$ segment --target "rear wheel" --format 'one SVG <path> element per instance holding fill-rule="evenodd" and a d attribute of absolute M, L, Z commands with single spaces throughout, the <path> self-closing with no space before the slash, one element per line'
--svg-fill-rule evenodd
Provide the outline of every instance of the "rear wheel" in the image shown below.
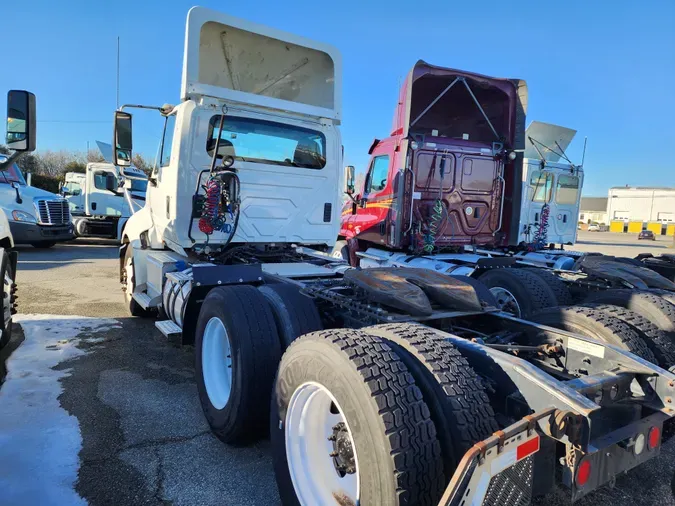
<path fill-rule="evenodd" d="M 263 295 L 251 285 L 213 288 L 204 299 L 197 321 L 195 339 L 195 365 L 199 397 L 205 417 L 215 435 L 226 443 L 242 443 L 252 441 L 262 435 L 268 425 L 270 393 L 280 356 L 280 343 L 272 313 Z"/>
<path fill-rule="evenodd" d="M 490 269 L 478 278 L 487 287 L 497 300 L 498 307 L 504 311 L 510 313 L 519 318 L 527 318 L 539 310 L 557 305 L 555 295 L 542 279 L 534 274 L 523 269 L 514 268 Z"/>
<path fill-rule="evenodd" d="M 642 337 L 631 326 L 617 318 L 606 314 L 601 311 L 586 307 L 576 306 L 549 308 L 536 314 L 530 318 L 533 322 L 539 323 L 571 332 L 577 333 L 587 337 L 611 344 L 635 354 L 653 363 L 658 363 L 654 355 Z"/>
<path fill-rule="evenodd" d="M 573 298 L 566 284 L 556 275 L 552 272 L 548 270 L 540 268 L 524 268 L 524 270 L 533 274 L 541 278 L 548 287 L 554 294 L 556 299 L 556 306 L 564 306 L 573 304 Z"/>
<path fill-rule="evenodd" d="M 326 504 L 384 506 L 405 504 L 436 505 L 445 487 L 442 470 L 441 453 L 434 425 L 429 416 L 429 410 L 415 381 L 397 355 L 383 339 L 358 330 L 340 329 L 310 333 L 296 340 L 283 356 L 279 369 L 272 406 L 271 433 L 274 467 L 280 494 L 284 505 L 314 506 Z"/>
<path fill-rule="evenodd" d="M 404 323 L 381 325 L 362 329 L 370 334 L 374 334 L 386 339 L 410 371 L 423 394 L 424 400 L 430 408 L 431 417 L 436 427 L 443 454 L 445 474 L 448 481 L 452 476 L 461 458 L 476 442 L 481 441 L 493 434 L 499 428 L 483 384 L 472 367 L 456 348 L 442 336 L 430 328 L 415 324 Z"/>
<path fill-rule="evenodd" d="M 660 296 L 653 292 L 625 289 L 613 289 L 592 293 L 586 298 L 586 302 L 600 303 L 617 305 L 631 310 L 645 317 L 661 329 L 670 333 L 671 336 L 675 336 L 675 306 Z"/>
<path fill-rule="evenodd" d="M 632 311 L 616 305 L 590 303 L 585 306 L 602 312 L 610 316 L 615 317 L 627 324 L 640 335 L 654 354 L 660 366 L 667 369 L 675 364 L 675 344 L 667 333 L 660 329 L 646 318 Z"/>
<path fill-rule="evenodd" d="M 307 296 L 302 294 L 297 286 L 285 283 L 277 283 L 258 287 L 258 289 L 265 297 L 273 313 L 281 343 L 282 352 L 296 338 L 307 333 L 323 329 L 323 327 L 319 313 L 313 300 Z"/>

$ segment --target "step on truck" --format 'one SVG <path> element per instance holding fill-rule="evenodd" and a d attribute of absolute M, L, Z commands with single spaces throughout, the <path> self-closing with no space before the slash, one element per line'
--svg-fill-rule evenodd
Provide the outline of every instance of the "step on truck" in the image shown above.
<path fill-rule="evenodd" d="M 120 280 L 131 315 L 157 317 L 156 327 L 168 338 L 194 347 L 197 387 L 202 409 L 213 433 L 225 443 L 242 444 L 270 434 L 276 480 L 284 505 L 522 504 L 561 485 L 574 501 L 658 455 L 674 416 L 675 375 L 655 365 L 651 349 L 625 328 L 614 328 L 610 342 L 595 339 L 597 330 L 570 333 L 519 319 L 498 310 L 492 293 L 474 279 L 412 268 L 355 269 L 329 255 L 338 231 L 343 176 L 341 134 L 342 64 L 339 52 L 331 46 L 202 8 L 193 8 L 188 13 L 180 104 L 155 107 L 163 120 L 159 162 L 150 177 L 145 207 L 129 218 L 120 250 Z M 132 106 L 123 106 L 115 114 L 114 163 L 123 168 L 132 160 Z"/>
<path fill-rule="evenodd" d="M 18 184 L 10 184 L 14 191 L 13 199 L 0 197 L 0 278 L 2 282 L 2 297 L 0 304 L 0 349 L 7 345 L 11 339 L 13 315 L 17 312 L 16 303 L 17 298 L 16 271 L 18 255 L 14 247 L 14 239 L 8 216 L 9 214 L 15 220 L 25 214 L 21 209 L 22 199 Z M 5 181 L 11 178 L 12 174 L 22 175 L 15 162 L 23 153 L 35 151 L 36 145 L 36 100 L 34 94 L 23 90 L 10 90 L 7 95 L 7 125 L 5 142 L 10 151 L 7 156 L 0 154 L 0 172 Z"/>
<path fill-rule="evenodd" d="M 530 318 L 540 311 L 559 306 L 584 303 L 593 305 L 593 309 L 632 324 L 637 331 L 668 333 L 659 339 L 668 355 L 675 353 L 675 283 L 648 268 L 640 260 L 566 251 L 561 245 L 576 242 L 576 225 L 584 166 L 572 163 L 564 152 L 576 131 L 536 121 L 525 130 L 527 87 L 522 80 L 500 79 L 419 62 L 412 68 L 401 88 L 390 137 L 374 140 L 370 148 L 370 161 L 362 188 L 354 188 L 354 168 L 348 166 L 345 189 L 350 198 L 343 206 L 341 230 L 332 254 L 362 268 L 417 267 L 447 274 L 470 276 L 488 286 L 500 308 L 519 317 Z M 576 313 L 558 313 L 546 316 L 546 323 L 570 330 L 580 322 Z M 649 317 L 652 323 L 641 321 L 640 315 Z"/>
<path fill-rule="evenodd" d="M 95 237 L 121 240 L 123 230 L 129 217 L 136 211 L 144 206 L 147 183 L 147 176 L 140 170 L 132 166 L 126 167 L 125 171 L 126 177 L 123 177 L 118 168 L 111 163 L 88 163 L 84 174 L 73 172 L 66 173 L 64 182 L 61 188 L 61 194 L 68 202 L 71 213 L 74 232 L 76 237 Z"/>

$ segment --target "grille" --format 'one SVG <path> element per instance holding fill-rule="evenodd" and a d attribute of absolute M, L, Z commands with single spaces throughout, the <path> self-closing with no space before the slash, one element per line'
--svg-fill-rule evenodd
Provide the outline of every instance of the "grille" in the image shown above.
<path fill-rule="evenodd" d="M 64 199 L 59 200 L 39 200 L 36 202 L 39 218 L 40 224 L 59 225 L 70 224 L 70 215 L 68 202 Z"/>

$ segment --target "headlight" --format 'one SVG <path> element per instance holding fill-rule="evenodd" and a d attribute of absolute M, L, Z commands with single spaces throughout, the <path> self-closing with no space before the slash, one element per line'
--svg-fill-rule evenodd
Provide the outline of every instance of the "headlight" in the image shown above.
<path fill-rule="evenodd" d="M 14 210 L 12 213 L 12 217 L 14 221 L 32 223 L 36 223 L 37 221 L 35 217 L 29 213 L 22 211 L 18 210 Z"/>
<path fill-rule="evenodd" d="M 517 153 L 514 151 L 510 151 L 507 156 L 509 157 L 507 158 L 511 161 L 515 160 L 517 156 Z"/>
<path fill-rule="evenodd" d="M 416 150 L 420 147 L 419 146 L 418 142 L 414 141 L 411 141 L 410 145 L 411 149 Z"/>

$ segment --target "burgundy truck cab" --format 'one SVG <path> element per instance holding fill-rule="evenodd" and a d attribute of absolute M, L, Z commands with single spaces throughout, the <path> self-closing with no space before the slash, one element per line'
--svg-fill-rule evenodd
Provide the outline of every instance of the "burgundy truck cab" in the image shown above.
<path fill-rule="evenodd" d="M 493 78 L 462 71 L 437 67 L 418 61 L 403 83 L 390 137 L 374 141 L 369 152 L 371 156 L 363 187 L 356 189 L 356 206 L 349 202 L 343 209 L 340 235 L 347 239 L 357 239 L 362 246 L 369 244 L 395 249 L 431 252 L 438 249 L 467 245 L 490 246 L 506 246 L 512 237 L 517 238 L 522 162 L 527 87 L 523 81 Z M 515 234 L 511 230 L 513 209 L 515 209 Z"/>

